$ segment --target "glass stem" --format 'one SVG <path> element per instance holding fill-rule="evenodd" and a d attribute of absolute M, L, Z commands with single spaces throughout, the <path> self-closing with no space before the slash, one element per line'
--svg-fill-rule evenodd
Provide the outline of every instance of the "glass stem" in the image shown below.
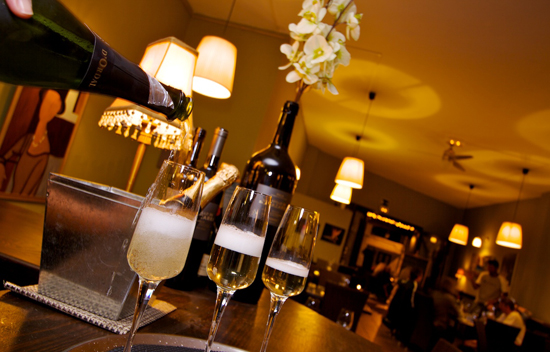
<path fill-rule="evenodd" d="M 270 311 L 268 317 L 268 319 L 260 352 L 265 352 L 267 348 L 268 343 L 273 327 L 275 319 L 279 313 L 283 305 L 287 298 L 287 297 L 275 295 L 276 294 L 271 293 L 270 307 Z"/>
<path fill-rule="evenodd" d="M 205 352 L 210 352 L 216 334 L 218 329 L 221 318 L 235 290 L 229 290 L 222 288 L 219 285 L 217 288 L 217 294 L 216 303 L 215 307 L 211 326 L 208 338 L 206 345 Z"/>
<path fill-rule="evenodd" d="M 152 295 L 160 282 L 161 281 L 152 281 L 140 278 L 139 276 L 139 287 L 138 298 L 137 300 L 132 323 L 124 349 L 124 352 L 129 352 L 131 351 L 133 339 L 139 326 L 142 314 L 145 310 Z"/>

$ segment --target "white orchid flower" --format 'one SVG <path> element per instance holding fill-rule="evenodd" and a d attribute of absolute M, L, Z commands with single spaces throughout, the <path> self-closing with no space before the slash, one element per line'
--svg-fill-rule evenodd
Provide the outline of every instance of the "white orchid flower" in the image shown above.
<path fill-rule="evenodd" d="M 278 68 L 282 70 L 293 67 L 292 71 L 287 74 L 286 81 L 290 83 L 299 83 L 296 97 L 297 101 L 308 87 L 324 91 L 328 89 L 333 94 L 339 94 L 332 81 L 335 70 L 341 65 L 348 66 L 352 57 L 346 47 L 346 40 L 352 39 L 358 40 L 360 33 L 361 14 L 357 14 L 357 8 L 352 0 L 304 0 L 299 15 L 301 19 L 298 23 L 289 25 L 290 37 L 295 40 L 292 45 L 286 44 L 281 45 L 280 49 L 290 62 L 286 65 Z M 332 25 L 327 24 L 322 21 L 328 12 L 335 17 Z M 345 35 L 335 29 L 338 24 L 345 24 L 346 30 Z"/>
<path fill-rule="evenodd" d="M 304 46 L 304 52 L 308 60 L 313 64 L 320 63 L 329 60 L 333 60 L 336 56 L 333 51 L 333 49 L 328 43 L 324 37 L 320 35 L 316 35 L 309 38 L 306 42 Z"/>
<path fill-rule="evenodd" d="M 305 81 L 303 82 L 309 85 L 313 84 L 317 82 L 319 78 L 316 74 L 320 71 L 320 64 L 312 64 L 303 56 L 298 63 L 294 63 L 293 65 L 295 69 L 293 72 L 296 74 L 288 74 L 286 78 L 287 82 L 294 83 L 290 80 L 297 78 L 295 75 L 301 76 L 299 77 Z M 293 81 L 296 82 L 300 79 Z"/>
<path fill-rule="evenodd" d="M 281 45 L 280 50 L 283 54 L 285 54 L 289 62 L 287 65 L 278 67 L 280 70 L 284 70 L 288 68 L 294 63 L 298 61 L 303 54 L 303 52 L 299 51 L 299 42 L 295 41 L 292 46 L 288 44 L 285 44 Z"/>
<path fill-rule="evenodd" d="M 339 50 L 336 53 L 336 58 L 335 62 L 339 65 L 348 66 L 350 62 L 351 58 L 351 56 L 349 52 L 345 46 L 341 45 Z"/>
<path fill-rule="evenodd" d="M 307 10 L 303 10 L 300 14 L 303 18 L 296 26 L 297 33 L 304 34 L 314 33 L 313 32 L 321 22 L 326 14 L 327 9 L 318 3 L 313 5 Z"/>
<path fill-rule="evenodd" d="M 360 27 L 359 25 L 362 18 L 362 14 L 354 14 L 353 16 L 349 16 L 346 21 L 347 24 L 346 29 L 346 36 L 349 40 L 350 36 L 356 41 L 359 39 L 360 33 Z"/>

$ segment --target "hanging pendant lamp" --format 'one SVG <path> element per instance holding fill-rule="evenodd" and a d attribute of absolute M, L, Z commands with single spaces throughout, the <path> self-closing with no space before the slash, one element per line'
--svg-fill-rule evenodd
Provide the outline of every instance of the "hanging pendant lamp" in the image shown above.
<path fill-rule="evenodd" d="M 336 176 L 335 181 L 337 184 L 346 186 L 357 189 L 362 189 L 364 176 L 364 161 L 356 157 L 345 157 L 342 162 Z M 371 91 L 368 96 L 370 101 L 367 113 L 364 120 L 361 135 L 356 135 L 357 147 L 356 154 L 358 154 L 361 137 L 364 133 L 365 126 L 369 116 L 372 103 L 376 96 L 376 93 Z"/>
<path fill-rule="evenodd" d="M 337 202 L 345 204 L 350 204 L 351 200 L 352 192 L 352 188 L 341 184 L 336 184 L 330 196 L 331 199 Z"/>
<path fill-rule="evenodd" d="M 510 248 L 518 249 L 522 249 L 522 228 L 520 224 L 515 222 L 515 218 L 521 195 L 525 179 L 525 177 L 529 171 L 529 169 L 525 168 L 522 170 L 523 176 L 513 216 L 513 221 L 511 222 L 506 221 L 502 223 L 497 236 L 496 243 L 498 245 Z"/>
<path fill-rule="evenodd" d="M 449 241 L 460 245 L 465 245 L 468 243 L 469 229 L 468 227 L 460 223 L 456 223 L 453 228 L 448 238 Z M 471 193 L 475 185 L 470 185 L 469 187 L 470 189 L 466 203 L 463 213 L 462 220 L 461 222 L 463 223 L 466 210 L 470 199 Z"/>
<path fill-rule="evenodd" d="M 222 99 L 226 99 L 231 96 L 233 87 L 235 73 L 237 53 L 237 48 L 229 41 L 220 37 L 209 35 L 202 38 L 197 48 L 199 54 L 193 80 L 193 91 L 212 98 Z M 233 0 L 224 29 L 224 35 L 228 25 L 237 0 Z"/>

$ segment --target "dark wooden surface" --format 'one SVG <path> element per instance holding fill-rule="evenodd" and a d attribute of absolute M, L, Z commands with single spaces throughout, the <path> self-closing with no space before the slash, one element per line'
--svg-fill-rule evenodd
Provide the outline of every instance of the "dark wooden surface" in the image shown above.
<path fill-rule="evenodd" d="M 95 338 L 117 335 L 110 332 L 60 312 L 55 309 L 9 291 L 0 291 L 0 351 L 14 352 L 19 351 L 63 351 L 73 346 Z M 381 352 L 378 346 L 352 332 L 348 331 L 314 311 L 292 300 L 287 300 L 276 320 L 268 348 L 268 352 L 281 352 L 296 351 L 303 352 L 336 351 Z M 44 213 L 39 209 L 35 211 L 0 200 L 0 257 L 11 258 L 11 263 L 16 266 L 22 263 L 39 269 Z M 215 301 L 215 293 L 208 290 L 197 292 L 184 292 L 162 287 L 157 297 L 176 306 L 177 310 L 141 329 L 137 333 L 160 333 L 206 339 L 210 327 Z M 250 351 L 258 351 L 261 345 L 269 307 L 269 292 L 265 290 L 258 305 L 252 305 L 231 301 L 222 319 L 215 341 Z"/>
<path fill-rule="evenodd" d="M 40 259 L 44 218 L 44 206 L 35 204 L 30 205 L 34 210 L 4 200 L 0 200 L 0 252 L 11 257 L 18 259 L 36 266 L 40 266 Z"/>
<path fill-rule="evenodd" d="M 113 333 L 57 311 L 49 307 L 8 291 L 1 291 L 0 296 L 0 351 L 62 351 L 77 344 L 96 338 L 115 335 Z M 287 300 L 276 321 L 267 352 L 283 352 L 294 351 L 301 352 L 338 351 L 381 352 L 380 347 L 352 332 L 348 331 L 312 310 L 292 300 Z M 141 329 L 137 333 L 158 333 L 192 337 L 206 339 L 210 325 L 214 306 L 215 294 L 207 290 L 198 292 L 181 292 L 163 286 L 157 297 L 176 306 L 177 310 Z M 222 319 L 215 341 L 249 351 L 259 351 L 267 318 L 269 302 L 269 293 L 265 290 L 258 305 L 250 305 L 234 301 L 230 303 Z"/>

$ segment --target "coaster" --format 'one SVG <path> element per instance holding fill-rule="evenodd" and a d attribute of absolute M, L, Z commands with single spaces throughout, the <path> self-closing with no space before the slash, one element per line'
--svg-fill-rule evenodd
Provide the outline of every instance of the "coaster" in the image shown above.
<path fill-rule="evenodd" d="M 118 320 L 112 320 L 70 305 L 43 295 L 38 293 L 38 285 L 33 285 L 21 287 L 9 282 L 5 282 L 4 287 L 9 290 L 50 306 L 65 313 L 112 332 L 119 334 L 124 334 L 128 333 L 131 327 L 133 317 L 131 316 Z M 176 307 L 164 301 L 156 299 L 152 304 L 147 307 L 141 319 L 139 327 L 142 327 L 174 311 Z"/>

